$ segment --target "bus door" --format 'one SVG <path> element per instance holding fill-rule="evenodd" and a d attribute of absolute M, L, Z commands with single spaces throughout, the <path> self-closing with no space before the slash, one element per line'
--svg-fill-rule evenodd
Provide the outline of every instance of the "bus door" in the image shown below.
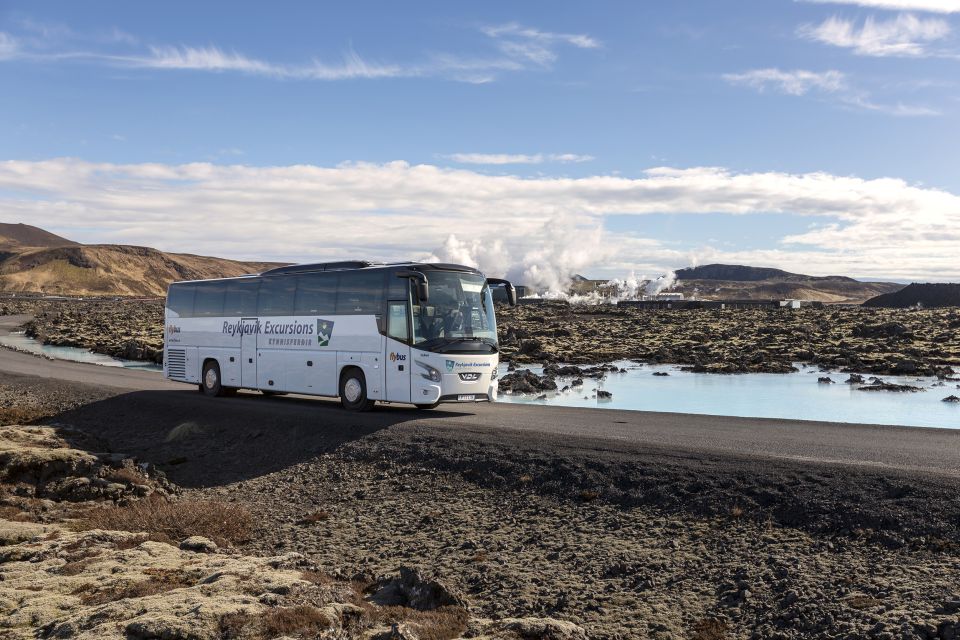
<path fill-rule="evenodd" d="M 241 342 L 241 387 L 254 389 L 258 388 L 257 373 L 257 361 L 258 357 L 257 350 L 257 333 L 254 331 L 242 333 Z M 243 326 L 252 325 L 256 325 L 258 319 L 254 318 L 243 318 L 241 322 Z"/>
<path fill-rule="evenodd" d="M 394 402 L 411 402 L 411 369 L 413 365 L 410 355 L 408 314 L 406 301 L 388 301 L 386 349 L 385 360 L 386 393 L 385 399 Z"/>

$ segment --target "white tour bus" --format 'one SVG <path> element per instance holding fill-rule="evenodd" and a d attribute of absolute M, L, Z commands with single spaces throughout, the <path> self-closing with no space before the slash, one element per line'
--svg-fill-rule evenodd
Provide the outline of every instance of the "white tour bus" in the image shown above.
<path fill-rule="evenodd" d="M 165 313 L 164 375 L 167 379 L 196 384 L 209 396 L 227 395 L 238 389 L 256 389 L 268 394 L 295 393 L 339 397 L 345 409 L 370 410 L 376 401 L 407 403 L 428 409 L 442 402 L 495 401 L 497 393 L 498 340 L 491 287 L 503 286 L 510 305 L 517 303 L 514 288 L 506 280 L 488 279 L 475 269 L 459 265 L 406 263 L 385 265 L 358 261 L 280 267 L 253 276 L 172 283 L 168 291 Z"/>

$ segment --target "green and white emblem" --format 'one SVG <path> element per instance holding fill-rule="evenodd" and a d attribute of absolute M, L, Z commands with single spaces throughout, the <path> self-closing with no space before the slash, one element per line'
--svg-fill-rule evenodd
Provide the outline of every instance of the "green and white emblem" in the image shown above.
<path fill-rule="evenodd" d="M 329 342 L 331 337 L 334 326 L 334 321 L 318 320 L 317 323 L 317 328 L 318 346 L 329 346 Z"/>

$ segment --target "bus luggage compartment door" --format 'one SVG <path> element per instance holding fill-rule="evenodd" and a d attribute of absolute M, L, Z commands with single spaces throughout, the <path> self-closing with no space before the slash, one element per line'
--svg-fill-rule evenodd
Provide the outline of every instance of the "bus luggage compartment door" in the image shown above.
<path fill-rule="evenodd" d="M 245 388 L 255 389 L 258 387 L 257 378 L 257 333 L 242 333 L 241 342 L 241 386 Z M 248 322 L 255 323 L 257 319 L 249 319 L 245 318 L 241 321 L 245 324 Z"/>

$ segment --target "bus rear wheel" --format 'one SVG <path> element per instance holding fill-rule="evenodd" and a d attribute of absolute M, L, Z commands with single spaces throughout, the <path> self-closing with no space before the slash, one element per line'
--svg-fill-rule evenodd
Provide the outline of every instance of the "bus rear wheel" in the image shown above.
<path fill-rule="evenodd" d="M 356 411 L 370 411 L 376 402 L 367 398 L 367 392 L 365 378 L 361 370 L 357 368 L 350 368 L 345 370 L 341 375 L 339 394 L 342 406 L 347 410 Z"/>

